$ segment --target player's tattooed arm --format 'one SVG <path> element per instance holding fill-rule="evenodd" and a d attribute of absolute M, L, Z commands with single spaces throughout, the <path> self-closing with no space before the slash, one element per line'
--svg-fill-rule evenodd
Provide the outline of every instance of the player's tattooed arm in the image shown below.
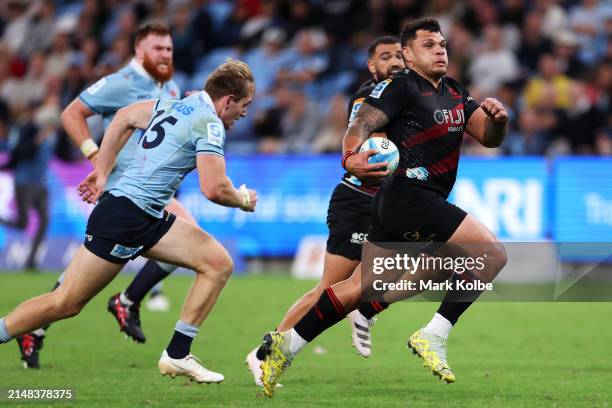
<path fill-rule="evenodd" d="M 387 115 L 382 111 L 366 103 L 363 103 L 358 112 L 355 118 L 349 125 L 343 141 L 343 151 L 354 151 L 375 131 L 384 127 L 389 121 Z"/>
<path fill-rule="evenodd" d="M 382 129 L 390 120 L 383 111 L 364 102 L 354 120 L 350 123 L 347 131 L 343 139 L 343 166 L 352 174 L 361 179 L 374 179 L 384 177 L 389 173 L 386 170 L 386 162 L 374 164 L 368 164 L 368 158 L 377 153 L 376 150 L 369 150 L 365 152 L 354 153 L 359 149 L 360 145 L 376 131 Z"/>
<path fill-rule="evenodd" d="M 479 108 L 472 115 L 468 121 L 465 131 L 473 137 L 484 146 L 490 148 L 499 147 L 504 139 L 506 132 L 506 126 L 508 119 L 508 113 L 500 102 L 493 98 L 487 98 L 481 104 Z"/>

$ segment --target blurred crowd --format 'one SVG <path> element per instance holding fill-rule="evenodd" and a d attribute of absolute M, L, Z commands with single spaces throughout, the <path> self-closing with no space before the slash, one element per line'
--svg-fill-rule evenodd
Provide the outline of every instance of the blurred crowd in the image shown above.
<path fill-rule="evenodd" d="M 132 34 L 140 24 L 154 20 L 165 21 L 171 28 L 174 44 L 174 79 L 184 92 L 202 88 L 207 75 L 229 55 L 248 62 L 256 78 L 256 96 L 247 118 L 239 121 L 229 136 L 227 150 L 234 153 L 316 153 L 340 151 L 346 124 L 348 97 L 369 75 L 366 69 L 367 48 L 371 40 L 382 34 L 398 35 L 403 25 L 415 17 L 428 16 L 438 18 L 448 42 L 450 60 L 449 75 L 464 83 L 477 101 L 495 96 L 505 104 L 511 115 L 509 134 L 501 149 L 483 149 L 466 138 L 464 154 L 509 155 L 612 154 L 610 95 L 612 84 L 612 5 L 606 1 L 520 0 L 233 0 L 0 0 L 0 151 L 12 149 L 25 128 L 36 142 L 53 139 L 55 154 L 65 160 L 82 159 L 64 134 L 59 121 L 59 112 L 89 84 L 127 64 L 132 56 Z M 101 133 L 101 124 L 91 123 Z"/>

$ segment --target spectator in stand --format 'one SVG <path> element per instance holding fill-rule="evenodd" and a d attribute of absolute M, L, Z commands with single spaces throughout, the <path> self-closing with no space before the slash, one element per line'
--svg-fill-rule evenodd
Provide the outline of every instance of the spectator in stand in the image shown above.
<path fill-rule="evenodd" d="M 314 139 L 312 150 L 318 153 L 335 153 L 342 152 L 342 143 L 345 132 L 346 134 L 347 120 L 347 113 L 346 108 L 347 104 L 347 100 L 345 96 L 341 94 L 337 94 L 332 99 L 329 110 L 325 119 L 323 125 Z"/>
<path fill-rule="evenodd" d="M 46 90 L 46 83 L 49 78 L 45 75 L 46 69 L 46 56 L 42 53 L 36 53 L 31 56 L 27 69 L 26 75 L 22 78 L 10 78 L 4 83 L 0 89 L 0 96 L 9 103 L 12 112 L 16 114 L 44 98 Z"/>
<path fill-rule="evenodd" d="M 537 71 L 539 58 L 543 54 L 552 51 L 552 42 L 543 35 L 542 16 L 538 12 L 532 11 L 526 15 L 522 25 L 521 36 L 521 42 L 517 52 L 517 58 L 523 70 L 523 75 L 531 75 Z"/>
<path fill-rule="evenodd" d="M 541 15 L 542 21 L 542 31 L 545 36 L 550 39 L 554 38 L 555 34 L 561 30 L 567 28 L 567 14 L 563 7 L 559 4 L 561 0 L 535 0 L 533 7 L 533 10 Z"/>
<path fill-rule="evenodd" d="M 569 16 L 569 27 L 576 33 L 578 41 L 581 47 L 580 54 L 582 61 L 588 64 L 594 64 L 601 55 L 598 55 L 598 51 L 596 46 L 598 37 L 604 34 L 606 18 L 608 19 L 612 10 L 612 5 L 607 1 L 601 2 L 598 0 L 581 0 L 579 5 L 574 6 L 570 11 Z"/>
<path fill-rule="evenodd" d="M 513 131 L 507 135 L 501 147 L 503 152 L 508 155 L 544 155 L 549 143 L 549 136 L 541 126 L 537 111 L 532 108 L 526 108 L 520 112 L 518 122 L 518 131 Z"/>
<path fill-rule="evenodd" d="M 0 219 L 0 224 L 23 230 L 29 225 L 29 209 L 32 208 L 37 212 L 38 224 L 24 268 L 29 269 L 36 269 L 36 260 L 39 248 L 44 238 L 49 220 L 48 197 L 46 185 L 46 173 L 52 153 L 55 135 L 59 126 L 59 117 L 60 113 L 57 96 L 49 96 L 41 107 L 32 113 L 26 113 L 28 116 L 18 133 L 18 140 L 11 152 L 9 161 L 0 169 L 5 170 L 14 170 L 14 188 L 17 211 L 17 215 L 14 220 Z"/>
<path fill-rule="evenodd" d="M 574 79 L 579 79 L 585 74 L 586 66 L 578 57 L 578 43 L 575 35 L 570 30 L 561 30 L 555 35 L 553 53 L 560 72 Z"/>
<path fill-rule="evenodd" d="M 576 81 L 571 84 L 570 93 L 571 103 L 568 108 L 562 111 L 559 129 L 559 133 L 570 141 L 573 152 L 579 154 L 594 154 L 596 151 L 596 140 L 599 132 L 605 127 L 606 115 L 610 112 L 601 112 L 593 102 L 589 98 L 585 85 L 580 82 Z"/>
<path fill-rule="evenodd" d="M 478 87 L 482 93 L 495 94 L 501 83 L 517 79 L 519 75 L 519 64 L 514 54 L 508 49 L 504 47 L 502 32 L 501 28 L 497 25 L 489 25 L 483 30 L 484 38 L 482 50 L 475 55 L 469 69 L 469 74 L 472 84 Z"/>
<path fill-rule="evenodd" d="M 549 96 L 543 89 L 548 86 L 553 87 L 554 97 L 554 107 L 560 109 L 567 109 L 572 102 L 570 94 L 571 79 L 562 73 L 556 60 L 552 54 L 546 53 L 541 56 L 538 62 L 539 72 L 538 76 L 533 77 L 528 82 L 525 88 L 524 97 L 524 101 L 527 107 L 533 107 L 538 105 L 545 99 Z"/>
<path fill-rule="evenodd" d="M 277 77 L 278 83 L 294 87 L 305 87 L 313 82 L 328 68 L 329 58 L 324 52 L 327 42 L 325 35 L 322 31 L 313 29 L 301 30 L 296 35 L 292 52 L 294 56 L 288 66 L 280 70 Z"/>
<path fill-rule="evenodd" d="M 172 14 L 170 27 L 173 41 L 173 57 L 175 69 L 178 72 L 187 75 L 192 75 L 194 69 L 195 57 L 192 46 L 195 41 L 193 30 L 191 14 L 191 8 L 189 2 L 183 0 L 177 3 L 171 13 Z"/>
<path fill-rule="evenodd" d="M 53 31 L 55 20 L 55 4 L 53 0 L 37 0 L 32 3 L 32 11 L 26 36 L 19 50 L 25 56 L 29 56 L 34 52 L 41 52 L 50 47 L 52 38 L 49 33 Z"/>

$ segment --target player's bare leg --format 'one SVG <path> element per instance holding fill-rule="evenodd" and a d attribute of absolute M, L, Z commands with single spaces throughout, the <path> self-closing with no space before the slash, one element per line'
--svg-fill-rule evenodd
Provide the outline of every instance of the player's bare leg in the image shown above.
<path fill-rule="evenodd" d="M 88 302 L 114 278 L 123 266 L 105 260 L 93 254 L 82 245 L 78 250 L 66 270 L 63 284 L 54 291 L 31 299 L 21 304 L 3 319 L 8 335 L 12 337 L 17 337 L 23 334 L 28 333 L 56 321 L 77 315 Z"/>
<path fill-rule="evenodd" d="M 223 246 L 211 236 L 195 225 L 178 217 L 169 230 L 152 249 L 148 251 L 145 255 L 161 261 L 186 267 L 195 271 L 196 275 L 187 296 L 171 342 L 163 353 L 159 363 L 160 372 L 171 376 L 184 375 L 198 382 L 221 382 L 224 378 L 221 374 L 215 373 L 203 367 L 190 352 L 191 342 L 196 335 L 201 324 L 209 314 L 223 288 L 230 277 L 233 267 L 232 260 Z"/>
<path fill-rule="evenodd" d="M 175 265 L 151 259 L 143 266 L 127 288 L 123 291 L 112 295 L 107 302 L 107 309 L 115 318 L 121 331 L 138 343 L 143 343 L 147 340 L 140 321 L 140 306 L 146 295 L 156 287 L 178 267 Z M 197 225 L 196 221 L 193 217 L 174 197 L 165 209 L 178 217 Z M 169 301 L 161 292 L 150 298 L 146 303 L 147 309 L 157 311 L 167 311 L 169 307 Z"/>
<path fill-rule="evenodd" d="M 440 307 L 428 324 L 411 335 L 408 341 L 408 347 L 423 360 L 425 365 L 431 369 L 434 374 L 447 383 L 455 382 L 455 376 L 448 364 L 446 354 L 448 337 L 459 317 L 470 306 L 480 293 L 476 291 L 466 294 L 471 301 L 458 301 L 456 293 L 447 293 Z M 474 217 L 468 214 L 448 241 L 449 243 L 464 244 L 482 244 L 487 246 L 487 271 L 490 275 L 484 277 L 486 281 L 491 281 L 501 270 L 507 261 L 506 252 L 495 236 L 488 228 Z M 453 279 L 462 279 L 456 275 Z"/>
<path fill-rule="evenodd" d="M 150 311 L 161 311 L 165 312 L 169 310 L 170 306 L 170 300 L 162 291 L 162 280 L 176 270 L 177 266 L 157 261 L 159 268 L 166 272 L 166 276 L 162 273 L 159 274 L 159 282 L 153 286 L 151 286 L 152 283 L 146 286 L 145 291 L 151 295 L 145 304 L 146 309 Z M 191 222 L 195 225 L 198 225 L 196 220 L 176 198 L 173 198 L 165 208 L 169 212 L 177 216 L 178 217 Z"/>

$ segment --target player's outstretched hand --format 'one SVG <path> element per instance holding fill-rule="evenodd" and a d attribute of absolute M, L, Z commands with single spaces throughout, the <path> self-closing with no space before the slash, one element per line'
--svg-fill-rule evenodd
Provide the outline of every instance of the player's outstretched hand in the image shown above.
<path fill-rule="evenodd" d="M 243 203 L 240 207 L 243 211 L 250 212 L 254 212 L 256 207 L 257 199 L 257 195 L 256 190 L 248 189 L 244 183 L 239 187 L 239 191 L 244 195 L 244 199 Z"/>
<path fill-rule="evenodd" d="M 494 98 L 487 98 L 479 105 L 483 110 L 494 123 L 505 124 L 508 120 L 508 114 L 501 102 Z"/>
<path fill-rule="evenodd" d="M 96 202 L 99 198 L 103 192 L 106 184 L 107 178 L 94 169 L 77 187 L 79 194 L 82 198 L 82 200 L 92 204 Z"/>
<path fill-rule="evenodd" d="M 366 151 L 357 153 L 347 158 L 345 164 L 345 169 L 360 180 L 378 180 L 388 176 L 387 166 L 388 162 L 375 163 L 369 164 L 368 158 L 378 153 L 374 148 Z"/>

